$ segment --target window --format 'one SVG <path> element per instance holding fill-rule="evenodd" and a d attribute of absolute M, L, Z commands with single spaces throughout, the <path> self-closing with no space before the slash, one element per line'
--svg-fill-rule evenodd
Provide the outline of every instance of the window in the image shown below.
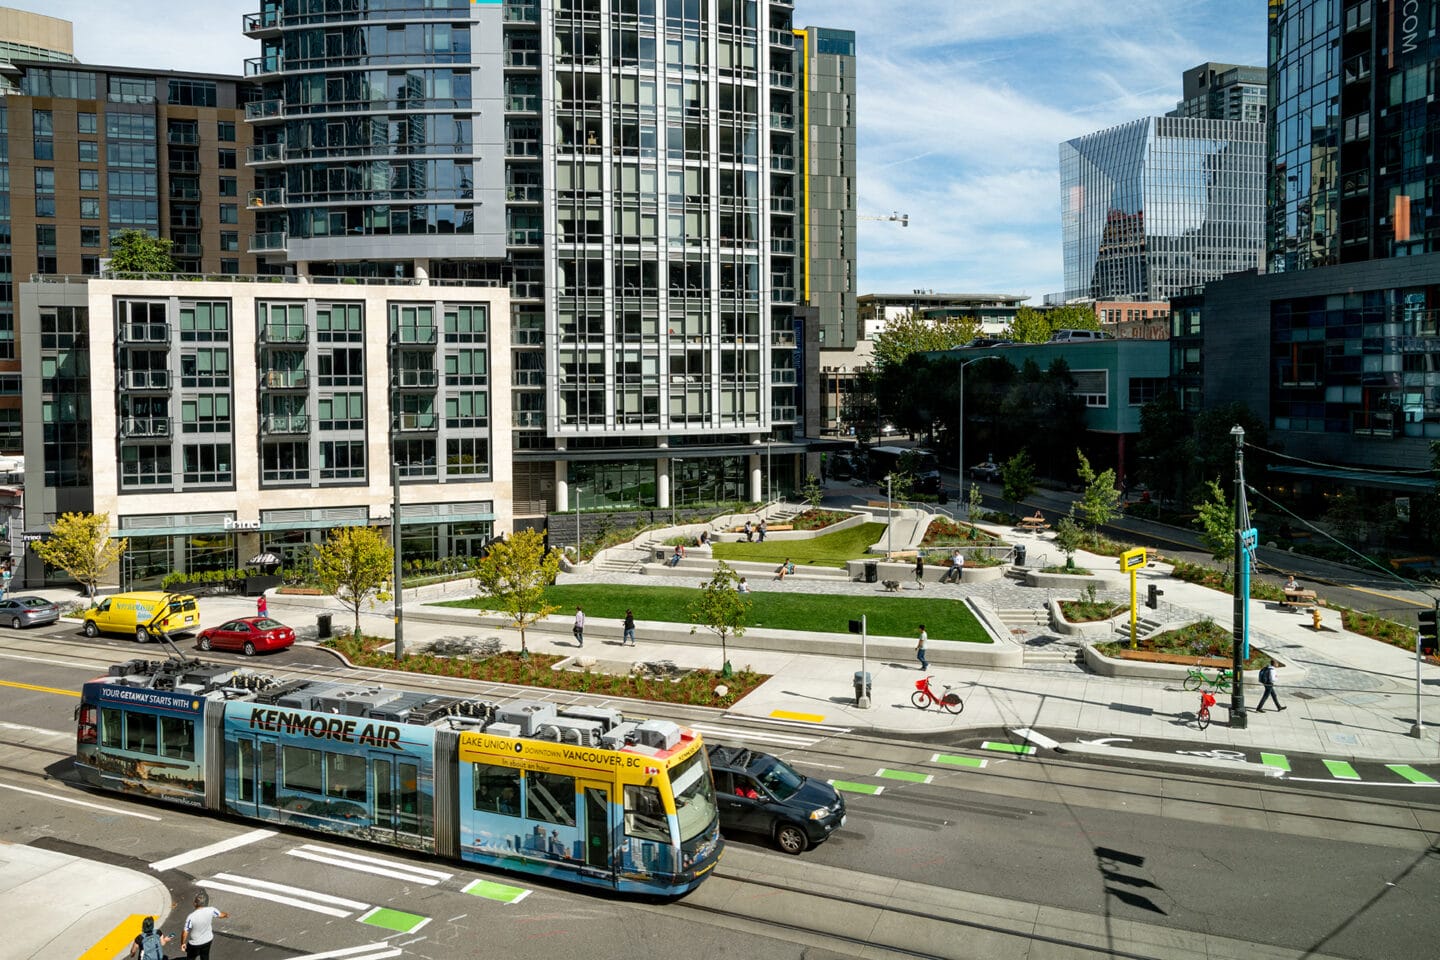
<path fill-rule="evenodd" d="M 80 200 L 80 215 L 82 219 L 91 219 L 98 220 L 100 216 L 100 203 L 99 198 L 89 197 L 82 197 Z"/>
<path fill-rule="evenodd" d="M 159 740 L 157 734 L 157 717 L 128 711 L 125 716 L 125 751 L 132 752 L 159 755 Z"/>
<path fill-rule="evenodd" d="M 83 163 L 87 162 L 94 163 L 98 163 L 98 144 L 94 141 L 82 140 L 78 142 L 78 160 Z"/>
<path fill-rule="evenodd" d="M 160 716 L 160 733 L 161 755 L 169 758 L 192 762 L 195 758 L 195 723 L 191 720 L 176 717 Z"/>
<path fill-rule="evenodd" d="M 262 480 L 268 482 L 304 481 L 309 479 L 309 454 L 308 443 L 303 442 L 285 442 L 263 445 L 261 458 Z"/>
<path fill-rule="evenodd" d="M 50 110 L 32 110 L 33 134 L 38 137 L 42 136 L 47 137 L 53 136 L 53 116 Z"/>
<path fill-rule="evenodd" d="M 230 483 L 232 479 L 232 475 L 229 444 L 187 444 L 182 449 L 184 468 L 184 481 L 188 484 Z"/>
<path fill-rule="evenodd" d="M 225 169 L 232 170 L 237 168 L 237 149 L 222 148 L 218 150 L 218 165 L 220 169 Z"/>
<path fill-rule="evenodd" d="M 80 243 L 82 247 L 89 247 L 98 248 L 101 244 L 101 232 L 99 227 L 82 227 L 80 233 Z"/>
<path fill-rule="evenodd" d="M 192 303 L 182 303 L 180 309 L 180 321 L 181 339 L 187 341 L 229 341 L 228 301 L 201 301 Z"/>
<path fill-rule="evenodd" d="M 228 387 L 230 380 L 229 361 L 229 351 L 225 348 L 201 348 L 181 355 L 181 385 L 188 387 Z"/>
<path fill-rule="evenodd" d="M 317 402 L 319 429 L 327 431 L 342 430 L 364 430 L 364 412 L 363 393 L 337 393 L 332 396 L 319 398 Z"/>
<path fill-rule="evenodd" d="M 326 794 L 331 797 L 363 804 L 367 798 L 366 763 L 364 758 L 334 753 L 325 753 L 326 771 Z"/>
<path fill-rule="evenodd" d="M 57 247 L 57 228 L 53 225 L 42 225 L 36 226 L 36 243 L 39 250 L 54 251 Z"/>
<path fill-rule="evenodd" d="M 123 725 L 124 715 L 123 711 L 113 708 L 102 708 L 101 715 L 100 745 L 105 748 L 119 749 L 123 741 Z"/>
<path fill-rule="evenodd" d="M 363 479 L 365 475 L 365 446 L 363 441 L 325 441 L 320 443 L 320 479 Z"/>
<path fill-rule="evenodd" d="M 98 276 L 100 272 L 100 258 L 96 255 L 81 255 L 81 273 L 87 276 Z"/>
<path fill-rule="evenodd" d="M 469 429 L 482 428 L 488 425 L 488 395 L 482 392 L 460 392 L 446 397 L 445 402 L 446 427 L 450 429 Z"/>
<path fill-rule="evenodd" d="M 488 439 L 480 437 L 447 438 L 446 445 L 446 455 L 447 475 L 452 476 L 488 476 Z"/>
<path fill-rule="evenodd" d="M 96 113 L 90 112 L 81 112 L 77 114 L 77 126 L 79 134 L 93 134 L 97 133 L 97 117 Z"/>
<path fill-rule="evenodd" d="M 224 275 L 238 275 L 240 272 L 240 263 L 238 259 L 232 258 L 221 258 L 220 263 L 220 273 Z"/>
<path fill-rule="evenodd" d="M 238 182 L 236 177 L 225 177 L 223 176 L 219 178 L 219 195 L 223 197 L 234 197 L 238 196 Z"/>
<path fill-rule="evenodd" d="M 475 762 L 472 766 L 472 776 L 474 792 L 473 807 L 477 811 L 498 813 L 515 816 L 519 815 L 519 803 L 521 780 L 521 772 L 516 769 Z"/>
<path fill-rule="evenodd" d="M 222 224 L 238 224 L 238 205 L 234 204 L 222 204 L 219 205 L 219 219 Z"/>
<path fill-rule="evenodd" d="M 236 139 L 236 125 L 234 121 L 217 121 L 217 139 L 224 142 L 234 142 Z"/>
<path fill-rule="evenodd" d="M 181 401 L 183 433 L 205 433 L 228 432 L 230 428 L 230 398 L 228 394 L 204 394 Z"/>
<path fill-rule="evenodd" d="M 132 103 L 153 103 L 156 99 L 156 85 L 154 79 L 129 76 L 111 75 L 108 79 L 108 99 L 113 102 Z"/>
<path fill-rule="evenodd" d="M 173 482 L 170 445 L 125 445 L 120 448 L 121 472 L 121 486 L 125 489 L 131 489 L 164 486 L 171 486 Z"/>
<path fill-rule="evenodd" d="M 284 745 L 282 749 L 282 761 L 281 784 L 284 789 L 309 792 L 319 794 L 323 793 L 323 778 L 322 755 L 320 751 L 306 748 Z"/>
<path fill-rule="evenodd" d="M 656 787 L 627 784 L 624 788 L 624 832 L 629 836 L 666 843 L 671 840 L 668 823 L 659 791 Z"/>
<path fill-rule="evenodd" d="M 79 189 L 83 191 L 99 191 L 98 170 L 92 169 L 81 169 L 78 171 L 79 177 Z"/>
<path fill-rule="evenodd" d="M 574 778 L 567 775 L 533 771 L 526 774 L 526 818 L 567 826 L 575 826 L 576 791 Z"/>
<path fill-rule="evenodd" d="M 461 350 L 453 353 L 447 353 L 444 357 L 446 383 L 452 385 L 485 385 L 487 381 L 487 356 L 484 350 Z"/>
<path fill-rule="evenodd" d="M 235 252 L 239 251 L 238 233 L 231 231 L 222 231 L 220 234 L 220 250 L 230 252 Z"/>
<path fill-rule="evenodd" d="M 217 84 L 213 81 L 189 79 L 170 79 L 168 83 L 168 104 L 173 105 L 186 105 L 215 107 L 217 103 Z"/>
<path fill-rule="evenodd" d="M 1163 396 L 1166 392 L 1168 382 L 1167 378 L 1129 378 L 1129 406 L 1141 406 L 1156 400 Z"/>

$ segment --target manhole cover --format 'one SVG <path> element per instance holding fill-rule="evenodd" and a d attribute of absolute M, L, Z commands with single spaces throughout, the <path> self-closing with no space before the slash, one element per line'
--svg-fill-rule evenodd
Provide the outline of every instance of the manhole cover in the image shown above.
<path fill-rule="evenodd" d="M 1334 743 L 1350 746 L 1359 745 L 1360 741 L 1359 737 L 1351 734 L 1331 733 L 1330 738 Z"/>

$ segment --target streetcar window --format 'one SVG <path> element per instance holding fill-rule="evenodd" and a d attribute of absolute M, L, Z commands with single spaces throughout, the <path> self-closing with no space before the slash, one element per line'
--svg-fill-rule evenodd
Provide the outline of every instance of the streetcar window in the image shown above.
<path fill-rule="evenodd" d="M 718 811 L 706 754 L 703 748 L 671 770 L 671 784 L 677 813 L 681 842 L 687 841 L 701 834 L 715 821 Z"/>
<path fill-rule="evenodd" d="M 519 815 L 520 770 L 475 762 L 472 766 L 474 790 L 474 810 L 510 815 Z"/>
<path fill-rule="evenodd" d="M 287 745 L 282 747 L 282 788 L 303 791 L 319 794 L 323 792 L 322 783 L 322 764 L 320 751 Z"/>
<path fill-rule="evenodd" d="M 335 753 L 326 753 L 326 793 L 331 797 L 364 803 L 367 797 L 366 788 L 365 765 L 363 759 Z"/>
<path fill-rule="evenodd" d="M 238 774 L 237 801 L 247 803 L 255 803 L 254 746 L 252 740 L 242 739 L 237 742 L 237 760 Z"/>
<path fill-rule="evenodd" d="M 668 843 L 671 839 L 667 820 L 659 792 L 655 787 L 627 784 L 624 789 L 624 817 L 625 831 L 628 836 Z"/>
<path fill-rule="evenodd" d="M 158 755 L 157 717 L 138 713 L 127 713 L 125 720 L 125 751 Z"/>
<path fill-rule="evenodd" d="M 163 756 L 189 761 L 195 759 L 195 725 L 193 721 L 181 718 L 160 717 L 160 728 Z"/>
<path fill-rule="evenodd" d="M 123 723 L 124 714 L 121 710 L 113 708 L 101 708 L 101 746 L 110 749 L 121 749 L 122 745 Z"/>
<path fill-rule="evenodd" d="M 566 775 L 532 771 L 527 774 L 526 806 L 528 818 L 572 827 L 576 822 L 576 795 L 574 778 Z"/>

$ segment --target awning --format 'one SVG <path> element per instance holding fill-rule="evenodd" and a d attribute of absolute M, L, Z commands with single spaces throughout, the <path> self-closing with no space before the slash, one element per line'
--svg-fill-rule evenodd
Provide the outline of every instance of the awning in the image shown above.
<path fill-rule="evenodd" d="M 1327 468 L 1286 464 L 1270 465 L 1270 472 L 1287 475 L 1329 481 L 1346 485 L 1395 490 L 1410 493 L 1430 493 L 1436 490 L 1436 480 L 1428 474 L 1417 474 L 1413 475 L 1362 470 L 1349 470 L 1341 468 Z"/>

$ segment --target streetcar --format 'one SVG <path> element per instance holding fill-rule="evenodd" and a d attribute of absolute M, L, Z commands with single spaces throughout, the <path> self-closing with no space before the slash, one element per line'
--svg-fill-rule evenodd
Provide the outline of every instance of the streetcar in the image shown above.
<path fill-rule="evenodd" d="M 691 890 L 711 872 L 723 850 L 707 751 L 697 733 L 669 721 L 625 718 L 618 710 L 520 699 L 500 702 L 317 679 L 288 679 L 191 659 L 133 660 L 112 666 L 108 674 L 85 684 L 78 709 L 76 763 L 85 782 L 95 787 L 189 807 L 627 893 L 672 896 Z"/>

